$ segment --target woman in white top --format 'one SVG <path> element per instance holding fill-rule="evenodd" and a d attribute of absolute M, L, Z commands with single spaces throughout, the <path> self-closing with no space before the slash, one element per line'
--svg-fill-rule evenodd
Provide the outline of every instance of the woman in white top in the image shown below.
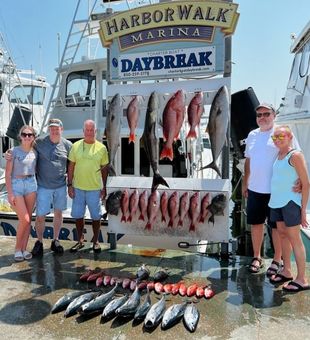
<path fill-rule="evenodd" d="M 15 254 L 14 259 L 19 262 L 25 259 L 28 260 L 32 258 L 32 254 L 26 250 L 31 228 L 31 218 L 36 198 L 37 184 L 35 176 L 37 154 L 33 147 L 35 136 L 35 130 L 30 126 L 25 125 L 20 129 L 19 137 L 21 144 L 11 150 L 12 154 L 12 159 L 6 163 L 5 179 L 9 202 L 16 213 L 18 217 L 18 225 L 16 237 Z"/>

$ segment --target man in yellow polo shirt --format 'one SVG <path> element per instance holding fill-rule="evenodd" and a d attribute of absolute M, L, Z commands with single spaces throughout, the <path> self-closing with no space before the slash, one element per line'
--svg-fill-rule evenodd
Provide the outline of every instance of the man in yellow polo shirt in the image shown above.
<path fill-rule="evenodd" d="M 71 149 L 68 157 L 70 162 L 68 168 L 68 194 L 73 200 L 72 205 L 71 216 L 76 219 L 76 225 L 78 242 L 69 251 L 75 252 L 84 247 L 84 237 L 83 233 L 84 227 L 84 217 L 87 205 L 92 220 L 93 234 L 93 251 L 99 253 L 101 250 L 98 240 L 100 228 L 101 210 L 101 203 L 100 199 L 104 199 L 106 195 L 106 183 L 108 172 L 108 167 L 106 166 L 109 162 L 107 149 L 103 144 L 96 140 L 96 126 L 94 121 L 90 120 L 85 120 L 83 130 L 84 138 L 74 143 Z"/>

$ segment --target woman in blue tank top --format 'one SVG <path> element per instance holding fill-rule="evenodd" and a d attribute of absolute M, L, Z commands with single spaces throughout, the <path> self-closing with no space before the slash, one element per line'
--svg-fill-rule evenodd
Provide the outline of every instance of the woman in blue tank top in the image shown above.
<path fill-rule="evenodd" d="M 295 292 L 303 290 L 310 289 L 307 279 L 305 275 L 306 259 L 305 249 L 300 234 L 300 227 L 309 227 L 306 217 L 306 209 L 308 201 L 309 191 L 309 179 L 307 171 L 305 159 L 302 153 L 292 148 L 292 132 L 288 126 L 280 126 L 275 129 L 272 137 L 273 141 L 279 150 L 278 156 L 273 166 L 273 172 L 271 182 L 271 195 L 269 205 L 271 209 L 270 215 L 271 221 L 277 222 L 277 228 L 280 235 L 283 254 L 283 260 L 284 266 L 281 272 L 271 277 L 270 281 L 275 284 L 280 284 L 289 281 L 283 288 L 284 291 Z M 293 249 L 297 267 L 297 276 L 293 281 L 290 258 L 291 248 Z M 292 188 L 299 177 L 302 185 L 302 189 L 301 193 L 293 192 Z"/>
<path fill-rule="evenodd" d="M 21 128 L 19 135 L 19 138 L 21 142 L 19 146 L 15 147 L 11 150 L 12 154 L 11 160 L 6 163 L 5 179 L 8 196 L 8 200 L 18 217 L 18 225 L 16 237 L 15 254 L 14 259 L 19 262 L 20 261 L 32 259 L 32 254 L 27 250 L 27 246 L 30 233 L 32 212 L 33 210 L 36 198 L 37 184 L 35 176 L 37 154 L 33 147 L 35 136 L 35 130 L 30 126 L 26 125 Z"/>

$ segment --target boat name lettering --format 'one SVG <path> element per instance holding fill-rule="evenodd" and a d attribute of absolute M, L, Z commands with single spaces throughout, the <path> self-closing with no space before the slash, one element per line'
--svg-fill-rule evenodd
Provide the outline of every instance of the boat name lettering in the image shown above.
<path fill-rule="evenodd" d="M 74 224 L 72 226 L 68 227 L 61 227 L 59 235 L 59 239 L 62 240 L 78 240 L 77 235 Z M 11 236 L 16 236 L 17 231 L 17 227 L 13 222 L 13 224 L 6 222 L 0 222 L 0 235 Z M 50 226 L 46 226 L 44 230 L 43 238 L 46 239 L 54 239 L 54 228 Z M 37 236 L 35 229 L 32 226 L 31 229 L 30 233 L 31 237 L 36 238 Z M 103 235 L 101 231 L 102 230 L 100 230 L 98 238 L 99 242 L 103 242 Z"/>
<path fill-rule="evenodd" d="M 184 53 L 180 54 L 172 55 L 159 56 L 149 57 L 135 58 L 134 60 L 126 59 L 121 59 L 121 72 L 144 71 L 156 70 L 165 69 L 165 70 L 169 69 L 182 68 L 204 66 L 211 66 L 212 62 L 210 58 L 212 54 L 212 51 L 208 51 L 204 52 L 199 52 L 198 55 L 195 53 L 191 53 L 188 55 Z"/>

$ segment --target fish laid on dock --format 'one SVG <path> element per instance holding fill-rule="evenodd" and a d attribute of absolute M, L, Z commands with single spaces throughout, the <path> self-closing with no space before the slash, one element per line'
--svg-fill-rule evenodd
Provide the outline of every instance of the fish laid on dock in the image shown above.
<path fill-rule="evenodd" d="M 141 294 L 139 289 L 137 285 L 134 292 L 124 304 L 118 308 L 115 312 L 118 316 L 125 317 L 127 317 L 135 314 L 137 310 L 140 303 Z"/>
<path fill-rule="evenodd" d="M 150 271 L 148 267 L 144 264 L 142 264 L 142 266 L 138 269 L 136 274 L 136 278 L 140 281 L 148 279 L 150 275 Z"/>
<path fill-rule="evenodd" d="M 152 192 L 157 189 L 159 185 L 169 186 L 165 180 L 160 174 L 159 169 L 159 159 L 158 161 L 159 153 L 159 143 L 158 138 L 156 134 L 157 122 L 159 110 L 159 101 L 157 93 L 153 92 L 150 96 L 146 113 L 145 121 L 144 130 L 142 137 L 143 144 L 147 155 L 148 159 L 153 171 Z"/>
<path fill-rule="evenodd" d="M 110 282 L 112 277 L 109 275 L 105 275 L 103 279 L 103 285 L 105 286 L 110 285 Z"/>
<path fill-rule="evenodd" d="M 160 294 L 164 292 L 164 285 L 160 282 L 156 282 L 154 285 L 154 291 L 158 294 Z"/>
<path fill-rule="evenodd" d="M 191 285 L 187 288 L 186 294 L 188 297 L 192 297 L 192 296 L 196 295 L 196 291 L 198 287 L 198 286 L 196 283 Z"/>
<path fill-rule="evenodd" d="M 168 278 L 169 274 L 166 270 L 162 269 L 160 270 L 158 270 L 154 275 L 154 282 L 161 282 Z"/>
<path fill-rule="evenodd" d="M 130 287 L 131 279 L 127 278 L 124 278 L 123 282 L 122 283 L 122 288 L 126 289 Z"/>
<path fill-rule="evenodd" d="M 88 302 L 89 302 L 95 298 L 100 295 L 101 292 L 99 291 L 94 291 L 92 292 L 88 292 L 80 296 L 75 299 L 68 305 L 64 314 L 64 317 L 68 317 L 73 315 L 77 313 L 78 310 L 82 305 L 87 303 Z"/>
<path fill-rule="evenodd" d="M 170 294 L 172 291 L 172 285 L 171 283 L 167 283 L 165 284 L 164 284 L 163 288 L 165 293 L 168 294 Z"/>
<path fill-rule="evenodd" d="M 148 282 L 147 284 L 147 288 L 150 292 L 151 291 L 155 289 L 155 282 L 151 281 L 152 282 Z"/>
<path fill-rule="evenodd" d="M 114 315 L 116 310 L 124 304 L 128 299 L 128 295 L 127 294 L 118 298 L 115 298 L 106 305 L 103 310 L 101 317 L 103 319 L 108 318 Z"/>
<path fill-rule="evenodd" d="M 212 289 L 211 287 L 206 287 L 204 290 L 204 295 L 206 299 L 208 299 L 212 298 L 215 294 L 215 293 Z"/>
<path fill-rule="evenodd" d="M 96 273 L 96 270 L 89 270 L 87 271 L 80 276 L 79 280 L 82 281 L 87 281 L 88 277 L 93 274 Z"/>
<path fill-rule="evenodd" d="M 192 304 L 187 305 L 184 312 L 184 316 L 183 319 L 185 327 L 191 332 L 194 332 L 196 329 L 199 321 L 200 315 L 200 313 L 194 303 L 190 303 Z"/>
<path fill-rule="evenodd" d="M 151 303 L 150 292 L 148 289 L 147 292 L 145 299 L 138 308 L 134 316 L 134 319 L 137 320 L 143 320 L 146 316 L 151 307 Z"/>
<path fill-rule="evenodd" d="M 67 307 L 73 300 L 82 295 L 85 294 L 85 291 L 75 291 L 66 294 L 63 296 L 56 302 L 52 308 L 51 312 L 52 314 L 57 313 L 66 309 Z"/>
<path fill-rule="evenodd" d="M 115 287 L 108 292 L 104 294 L 102 294 L 98 296 L 94 299 L 86 303 L 81 305 L 81 306 L 78 310 L 79 313 L 83 315 L 87 315 L 98 312 L 103 310 L 106 305 L 110 302 L 113 297 L 118 286 L 116 283 Z"/>
<path fill-rule="evenodd" d="M 167 329 L 171 327 L 181 320 L 184 314 L 187 303 L 186 301 L 185 303 L 179 304 L 174 304 L 167 309 L 164 314 L 163 317 L 161 325 L 162 330 L 163 329 Z"/>
<path fill-rule="evenodd" d="M 160 322 L 164 314 L 166 307 L 166 303 L 165 298 L 166 300 L 165 294 L 163 294 L 162 298 L 156 303 L 151 307 L 146 316 L 144 321 L 144 325 L 145 327 L 150 329 L 156 327 Z"/>
<path fill-rule="evenodd" d="M 93 273 L 90 275 L 88 277 L 86 281 L 89 282 L 96 282 L 97 278 L 104 276 L 104 272 L 102 271 L 94 273 Z"/>
<path fill-rule="evenodd" d="M 184 281 L 180 281 L 180 282 L 172 284 L 171 291 L 172 295 L 177 295 L 179 293 L 179 289 L 180 287 L 183 282 Z"/>
<path fill-rule="evenodd" d="M 216 162 L 221 152 L 227 138 L 226 137 L 229 119 L 230 110 L 229 109 L 229 97 L 228 90 L 226 86 L 222 86 L 218 91 L 215 96 L 212 103 L 210 111 L 208 124 L 207 126 L 207 130 L 209 134 L 211 147 L 212 157 L 213 158 L 211 163 L 201 168 L 200 170 L 211 168 L 216 171 L 221 178 L 221 172 L 217 166 Z"/>

